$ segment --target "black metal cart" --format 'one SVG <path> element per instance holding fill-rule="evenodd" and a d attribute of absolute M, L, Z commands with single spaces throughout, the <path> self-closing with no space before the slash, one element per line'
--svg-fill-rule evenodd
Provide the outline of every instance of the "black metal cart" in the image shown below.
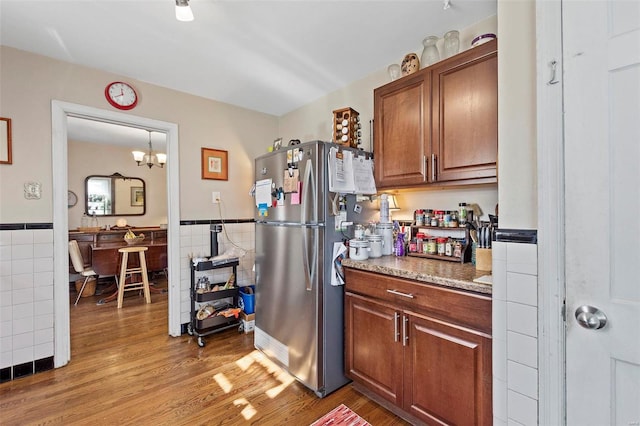
<path fill-rule="evenodd" d="M 198 347 L 205 347 L 205 342 L 203 337 L 230 328 L 240 326 L 240 319 L 234 316 L 226 317 L 221 315 L 208 317 L 203 319 L 198 319 L 197 313 L 201 304 L 219 301 L 216 307 L 216 311 L 220 311 L 228 308 L 238 308 L 239 292 L 237 284 L 237 267 L 239 263 L 238 259 L 230 259 L 226 261 L 201 261 L 195 264 L 190 260 L 191 278 L 191 286 L 190 290 L 191 308 L 190 321 L 187 328 L 188 334 L 197 336 Z M 216 291 L 198 292 L 196 276 L 198 272 L 232 267 L 234 282 L 233 287 Z M 217 285 L 222 288 L 226 283 L 212 283 L 211 287 Z M 225 299 L 232 301 L 225 303 Z"/>

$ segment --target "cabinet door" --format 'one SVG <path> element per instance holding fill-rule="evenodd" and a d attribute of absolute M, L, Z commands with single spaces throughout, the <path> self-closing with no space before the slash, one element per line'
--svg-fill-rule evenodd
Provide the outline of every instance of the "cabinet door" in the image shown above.
<path fill-rule="evenodd" d="M 426 71 L 421 71 L 374 90 L 374 159 L 375 167 L 374 171 L 377 187 L 387 187 L 424 184 L 427 179 L 427 173 L 425 160 L 430 156 L 430 110 L 430 73 Z"/>
<path fill-rule="evenodd" d="M 350 293 L 346 293 L 345 300 L 345 369 L 347 377 L 366 386 L 370 390 L 396 405 L 401 407 L 402 393 L 402 364 L 403 360 L 399 329 L 400 313 L 388 305 L 376 302 L 364 297 Z"/>
<path fill-rule="evenodd" d="M 430 424 L 490 425 L 492 421 L 491 368 L 491 339 L 488 335 L 424 316 L 405 313 L 402 320 L 407 322 L 408 341 L 405 350 L 405 367 L 404 410 Z"/>
<path fill-rule="evenodd" d="M 485 179 L 481 182 L 495 182 L 498 144 L 497 75 L 497 42 L 493 41 L 471 49 L 443 63 L 432 68 L 432 145 L 433 155 L 432 162 L 436 171 L 435 179 L 439 182 L 473 179 Z"/>

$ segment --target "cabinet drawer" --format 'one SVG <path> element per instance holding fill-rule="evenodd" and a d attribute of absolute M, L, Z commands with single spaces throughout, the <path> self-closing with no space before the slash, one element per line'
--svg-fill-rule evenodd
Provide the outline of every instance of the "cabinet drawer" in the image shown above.
<path fill-rule="evenodd" d="M 345 290 L 389 302 L 404 309 L 413 310 L 420 313 L 424 313 L 491 334 L 491 322 L 492 318 L 491 303 L 491 298 L 486 296 L 398 278 L 386 275 L 346 268 L 345 273 L 346 279 Z"/>
<path fill-rule="evenodd" d="M 79 242 L 86 242 L 93 243 L 95 238 L 96 234 L 90 233 L 77 233 L 73 232 L 75 233 L 69 233 L 69 240 L 75 240 Z"/>
<path fill-rule="evenodd" d="M 154 231 L 151 233 L 151 237 L 154 242 L 166 242 L 167 240 L 167 231 L 165 230 L 161 230 L 159 231 Z"/>
<path fill-rule="evenodd" d="M 124 240 L 124 232 L 120 233 L 102 233 L 98 235 L 98 243 L 111 242 L 120 242 Z"/>

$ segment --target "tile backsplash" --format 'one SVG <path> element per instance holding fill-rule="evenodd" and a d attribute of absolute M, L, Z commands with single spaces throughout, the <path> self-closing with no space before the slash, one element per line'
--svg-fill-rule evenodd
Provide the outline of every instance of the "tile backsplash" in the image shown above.
<path fill-rule="evenodd" d="M 494 424 L 499 425 L 515 424 L 530 425 L 538 425 L 538 301 L 537 246 L 535 238 L 525 242 L 521 239 L 514 243 L 506 239 L 494 242 L 493 247 L 493 338 L 493 404 Z"/>
<path fill-rule="evenodd" d="M 54 320 L 53 285 L 54 281 L 53 260 L 53 232 L 51 224 L 47 229 L 28 229 L 28 226 L 20 226 L 20 229 L 6 229 L 11 227 L 4 226 L 0 232 L 0 382 L 31 374 L 53 368 L 54 342 Z M 40 224 L 37 228 L 45 227 Z"/>

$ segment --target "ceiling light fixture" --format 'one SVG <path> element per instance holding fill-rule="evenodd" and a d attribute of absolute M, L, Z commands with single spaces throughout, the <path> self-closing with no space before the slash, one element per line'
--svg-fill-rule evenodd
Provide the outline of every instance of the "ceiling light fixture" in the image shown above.
<path fill-rule="evenodd" d="M 141 151 L 133 151 L 132 153 L 135 161 L 137 162 L 138 166 L 143 166 L 145 165 L 151 168 L 155 166 L 163 168 L 164 164 L 166 164 L 166 154 L 162 153 L 158 153 L 154 154 L 152 150 L 151 135 L 151 131 L 147 131 L 149 132 L 149 149 L 147 154 Z"/>
<path fill-rule="evenodd" d="M 194 20 L 194 16 L 189 4 L 188 0 L 175 0 L 176 5 L 175 8 L 175 16 L 178 21 L 189 22 Z"/>
<path fill-rule="evenodd" d="M 443 10 L 446 10 L 450 8 L 451 7 L 450 0 L 443 0 Z"/>

